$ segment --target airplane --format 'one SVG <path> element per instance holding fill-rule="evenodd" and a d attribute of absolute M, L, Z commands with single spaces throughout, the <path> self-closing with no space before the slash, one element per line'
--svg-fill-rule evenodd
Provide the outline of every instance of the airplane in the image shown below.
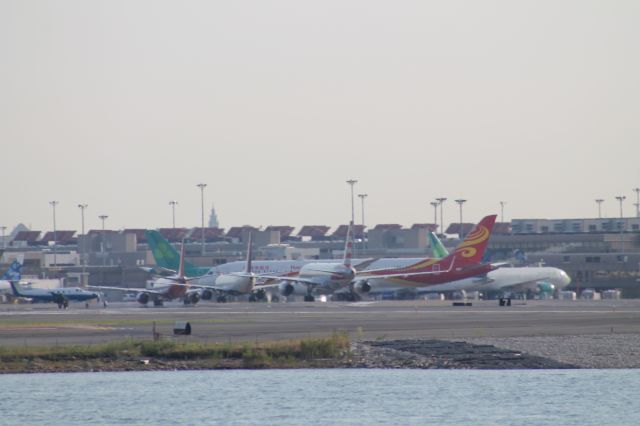
<path fill-rule="evenodd" d="M 252 243 L 252 234 L 250 233 L 248 238 L 247 257 L 243 271 L 239 272 L 232 272 L 224 274 L 214 274 L 210 272 L 200 278 L 196 284 L 191 284 L 191 287 L 201 290 L 201 298 L 205 300 L 211 300 L 214 294 L 217 295 L 217 301 L 223 303 L 228 295 L 241 295 L 250 294 L 249 301 L 253 302 L 264 299 L 266 295 L 265 289 L 276 286 L 268 284 L 256 285 L 256 280 L 261 276 L 252 272 L 252 258 L 253 254 Z"/>
<path fill-rule="evenodd" d="M 185 276 L 185 250 L 184 243 L 181 244 L 180 259 L 177 272 L 174 275 L 158 278 L 153 282 L 152 287 L 143 289 L 105 286 L 87 286 L 99 290 L 111 290 L 120 291 L 137 294 L 136 299 L 140 304 L 146 306 L 151 300 L 155 306 L 163 306 L 165 301 L 177 299 L 182 299 L 185 305 L 196 305 L 200 299 L 200 291 L 196 289 L 192 289 L 189 283 L 200 277 L 189 277 Z"/>
<path fill-rule="evenodd" d="M 446 283 L 417 288 L 418 292 L 478 291 L 490 291 L 517 292 L 532 291 L 536 293 L 552 293 L 557 289 L 561 289 L 567 286 L 571 281 L 567 273 L 559 268 L 547 267 L 504 267 L 504 264 L 493 264 L 500 267 L 487 273 Z M 371 291 L 380 292 L 397 290 L 401 287 L 398 282 L 389 282 L 385 280 L 370 279 L 369 282 L 371 286 Z M 434 255 L 445 256 L 449 253 L 442 243 L 434 233 L 430 232 L 428 235 Z"/>
<path fill-rule="evenodd" d="M 453 253 L 441 259 L 424 259 L 414 264 L 399 268 L 387 268 L 372 270 L 356 271 L 352 266 L 352 224 L 350 224 L 347 234 L 344 256 L 342 263 L 308 263 L 301 267 L 296 277 L 283 276 L 262 276 L 266 278 L 273 279 L 282 282 L 306 285 L 308 291 L 303 300 L 311 302 L 315 300 L 313 293 L 319 292 L 326 293 L 331 293 L 339 289 L 348 288 L 355 294 L 368 292 L 371 288 L 368 280 L 372 279 L 399 280 L 414 287 L 448 282 L 486 273 L 495 268 L 493 265 L 480 263 L 497 215 L 490 215 L 483 219 L 456 249 Z"/>
<path fill-rule="evenodd" d="M 34 302 L 53 302 L 57 304 L 59 309 L 68 307 L 68 301 L 76 301 L 87 302 L 90 300 L 95 299 L 99 300 L 100 296 L 98 293 L 88 291 L 78 287 L 73 287 L 49 289 L 23 289 L 17 281 L 10 281 L 10 285 L 14 296 L 17 297 L 30 299 Z"/>

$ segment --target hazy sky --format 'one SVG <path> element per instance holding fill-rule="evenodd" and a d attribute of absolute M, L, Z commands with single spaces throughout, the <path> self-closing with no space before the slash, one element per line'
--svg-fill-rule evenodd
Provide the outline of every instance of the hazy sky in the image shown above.
<path fill-rule="evenodd" d="M 454 198 L 466 198 L 464 221 L 476 221 L 486 214 L 499 213 L 499 200 L 506 200 L 505 218 L 593 217 L 598 213 L 594 198 L 605 198 L 604 213 L 619 214 L 614 195 L 626 194 L 625 215 L 635 214 L 633 188 L 640 185 L 640 1 L 621 1 L 424 1 L 323 0 L 255 1 L 62 1 L 0 0 L 0 141 L 2 149 L 0 224 L 12 227 L 20 221 L 40 230 L 52 229 L 50 200 L 58 200 L 58 229 L 80 228 L 79 202 L 88 203 L 87 228 L 100 227 L 99 214 L 108 214 L 107 228 L 171 226 L 170 200 L 177 199 L 177 226 L 197 226 L 200 222 L 200 193 L 196 183 L 206 182 L 205 205 L 215 204 L 222 226 L 347 223 L 350 213 L 348 178 L 360 179 L 355 191 L 369 193 L 365 209 L 367 224 L 433 222 L 432 199 L 445 196 L 445 223 L 458 219 Z"/>

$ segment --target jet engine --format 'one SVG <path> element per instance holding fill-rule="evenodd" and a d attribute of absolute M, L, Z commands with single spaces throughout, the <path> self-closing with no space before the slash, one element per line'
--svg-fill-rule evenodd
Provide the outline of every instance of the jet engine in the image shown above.
<path fill-rule="evenodd" d="M 353 283 L 353 284 L 352 288 L 354 292 L 359 293 L 357 294 L 367 293 L 371 290 L 371 286 L 368 282 L 367 280 L 360 280 Z"/>
<path fill-rule="evenodd" d="M 284 296 L 288 296 L 292 294 L 294 292 L 294 288 L 292 284 L 287 282 L 281 282 L 279 285 L 279 290 L 280 294 Z"/>
<path fill-rule="evenodd" d="M 553 293 L 555 290 L 555 286 L 553 283 L 545 282 L 539 282 L 537 285 L 537 292 L 540 293 Z"/>
<path fill-rule="evenodd" d="M 212 299 L 214 294 L 212 290 L 207 289 L 203 289 L 201 293 L 201 298 L 204 300 L 210 300 Z"/>
<path fill-rule="evenodd" d="M 138 303 L 145 305 L 149 302 L 150 298 L 149 294 L 148 293 L 140 292 L 142 293 L 138 293 L 137 298 Z"/>
<path fill-rule="evenodd" d="M 200 295 L 198 291 L 195 291 L 185 294 L 184 298 L 185 304 L 197 304 L 200 299 Z"/>

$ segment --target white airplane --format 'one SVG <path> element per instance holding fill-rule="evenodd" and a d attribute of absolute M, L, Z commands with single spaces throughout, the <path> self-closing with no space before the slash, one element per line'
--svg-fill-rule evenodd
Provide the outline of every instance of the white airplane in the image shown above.
<path fill-rule="evenodd" d="M 279 281 L 285 285 L 289 284 L 288 293 L 293 291 L 293 284 L 304 285 L 307 289 L 304 301 L 315 301 L 314 293 L 328 294 L 340 289 L 349 288 L 352 293 L 365 293 L 370 290 L 369 279 L 399 279 L 416 280 L 420 283 L 425 282 L 443 282 L 487 272 L 491 268 L 476 261 L 475 257 L 465 258 L 465 249 L 458 250 L 444 259 L 427 261 L 422 260 L 418 263 L 402 268 L 388 268 L 372 270 L 356 271 L 352 264 L 352 223 L 347 232 L 343 261 L 339 263 L 309 263 L 302 266 L 296 276 L 265 276 L 261 277 Z M 481 244 L 487 239 L 496 216 L 490 216 L 482 220 L 489 226 L 482 229 L 487 232 L 484 239 Z M 477 251 L 473 242 L 472 252 L 474 257 Z"/>
<path fill-rule="evenodd" d="M 567 273 L 559 268 L 549 267 L 501 267 L 484 274 L 442 284 L 420 287 L 416 290 L 421 293 L 428 292 L 472 291 L 517 292 L 552 293 L 557 289 L 562 289 L 569 285 L 571 280 Z M 403 285 L 402 280 L 386 280 L 370 279 L 370 283 L 372 292 L 380 292 L 393 291 L 405 287 L 415 288 L 415 285 Z M 433 253 L 447 256 L 448 252 L 434 233 L 429 233 Z"/>
<path fill-rule="evenodd" d="M 155 279 L 151 288 L 131 288 L 100 286 L 87 286 L 99 290 L 110 290 L 121 291 L 129 293 L 136 293 L 136 300 L 141 304 L 146 306 L 149 301 L 153 301 L 154 306 L 163 306 L 164 301 L 178 299 L 182 299 L 185 305 L 195 305 L 200 299 L 200 290 L 191 287 L 189 283 L 194 280 L 198 279 L 198 277 L 186 277 L 184 271 L 184 242 L 181 247 L 179 269 L 175 275 Z"/>
<path fill-rule="evenodd" d="M 265 290 L 276 285 L 262 285 L 256 288 L 256 279 L 261 276 L 252 272 L 252 234 L 250 233 L 248 238 L 247 257 L 245 263 L 244 270 L 240 272 L 232 272 L 221 274 L 214 274 L 211 269 L 206 275 L 200 277 L 197 284 L 191 284 L 192 287 L 200 290 L 202 299 L 207 300 L 212 299 L 214 294 L 217 295 L 217 302 L 226 302 L 227 295 L 241 295 L 250 294 L 250 301 L 254 301 L 264 299 L 266 295 Z"/>

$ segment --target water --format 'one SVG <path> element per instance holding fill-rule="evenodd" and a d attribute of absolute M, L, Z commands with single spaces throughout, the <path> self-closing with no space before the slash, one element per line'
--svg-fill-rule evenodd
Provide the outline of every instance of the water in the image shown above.
<path fill-rule="evenodd" d="M 85 425 L 90 424 L 164 425 L 185 424 L 249 424 L 298 425 L 366 424 L 541 425 L 640 425 L 640 370 L 521 370 L 499 371 L 437 370 L 315 370 L 207 371 L 0 375 L 0 424 L 16 425 L 41 424 Z"/>

